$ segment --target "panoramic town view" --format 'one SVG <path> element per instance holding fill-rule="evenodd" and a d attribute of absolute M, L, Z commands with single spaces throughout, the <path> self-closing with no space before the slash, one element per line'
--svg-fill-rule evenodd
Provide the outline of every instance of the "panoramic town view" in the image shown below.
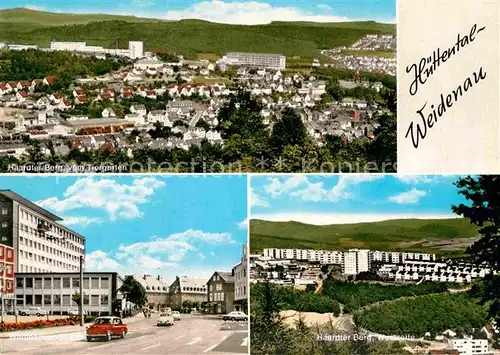
<path fill-rule="evenodd" d="M 329 3 L 263 2 L 233 2 L 217 0 L 194 2 L 111 0 L 100 3 L 6 0 L 0 6 L 0 171 L 5 172 L 271 172 L 396 172 L 396 48 L 395 1 L 335 2 L 335 9 Z"/>
<path fill-rule="evenodd" d="M 282 176 L 251 176 L 250 265 L 251 354 L 376 354 L 483 355 L 500 353 L 500 267 L 498 233 L 500 227 L 498 219 L 500 184 L 500 176 L 412 176 L 380 175 L 308 176 L 302 175 Z"/>
<path fill-rule="evenodd" d="M 103 177 L 5 176 L 0 180 L 1 230 L 0 258 L 2 295 L 1 299 L 0 354 L 248 354 L 247 225 L 246 176 L 208 177 L 177 177 L 129 175 Z"/>

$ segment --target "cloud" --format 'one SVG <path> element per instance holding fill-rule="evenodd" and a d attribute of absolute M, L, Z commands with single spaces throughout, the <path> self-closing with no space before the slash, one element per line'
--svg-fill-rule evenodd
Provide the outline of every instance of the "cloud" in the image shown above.
<path fill-rule="evenodd" d="M 213 252 L 208 253 L 212 256 L 213 256 L 217 255 Z"/>
<path fill-rule="evenodd" d="M 433 177 L 432 176 L 420 175 L 397 175 L 396 178 L 402 182 L 406 184 L 413 184 L 430 183 L 434 181 Z"/>
<path fill-rule="evenodd" d="M 302 223 L 317 225 L 343 224 L 358 223 L 375 222 L 396 219 L 440 219 L 457 218 L 457 216 L 453 214 L 438 214 L 434 215 L 426 214 L 393 214 L 361 213 L 319 213 L 299 212 L 285 213 L 265 214 L 258 214 L 252 215 L 252 219 L 257 219 L 269 221 L 280 222 L 296 221 Z"/>
<path fill-rule="evenodd" d="M 262 197 L 257 194 L 253 188 L 251 188 L 250 191 L 250 206 L 253 207 L 268 207 L 270 206 L 269 202 Z"/>
<path fill-rule="evenodd" d="M 138 7 L 150 7 L 155 5 L 157 3 L 153 0 L 132 0 L 133 5 L 137 6 Z"/>
<path fill-rule="evenodd" d="M 234 244 L 230 233 L 209 233 L 198 230 L 189 229 L 184 232 L 173 234 L 167 237 L 163 238 L 155 236 L 148 241 L 120 245 L 115 253 L 108 253 L 101 250 L 96 250 L 86 255 L 86 270 L 97 271 L 113 271 L 122 274 L 135 274 L 139 273 L 154 274 L 165 274 L 165 270 L 171 270 L 168 272 L 181 272 L 185 276 L 185 266 L 181 268 L 180 264 L 189 252 L 194 252 L 202 261 L 206 256 L 197 248 L 202 245 Z M 216 255 L 211 252 L 210 255 Z"/>
<path fill-rule="evenodd" d="M 240 229 L 244 230 L 248 228 L 248 219 L 244 219 L 246 220 L 242 220 L 241 222 L 237 223 L 239 229 Z"/>
<path fill-rule="evenodd" d="M 331 11 L 332 9 L 331 7 L 325 4 L 319 4 L 315 6 L 318 7 L 316 8 L 327 11 Z"/>
<path fill-rule="evenodd" d="M 329 178 L 324 178 L 324 180 L 319 182 L 312 182 L 304 175 L 294 175 L 294 176 L 283 178 L 269 178 L 270 183 L 263 188 L 272 197 L 276 197 L 285 194 L 299 198 L 304 201 L 314 202 L 325 201 L 335 202 L 344 199 L 352 198 L 353 194 L 348 190 L 351 186 L 362 183 L 382 179 L 383 175 L 364 175 L 340 176 L 337 183 L 331 188 L 325 188 L 324 183 Z"/>
<path fill-rule="evenodd" d="M 63 224 L 69 226 L 74 225 L 78 225 L 84 227 L 85 227 L 92 224 L 100 224 L 104 221 L 102 218 L 96 217 L 76 216 L 72 216 L 70 217 L 64 217 L 62 223 Z"/>
<path fill-rule="evenodd" d="M 158 189 L 166 185 L 164 182 L 152 177 L 144 177 L 134 179 L 131 184 L 120 184 L 115 180 L 103 178 L 99 179 L 88 177 L 77 180 L 73 185 L 69 186 L 63 194 L 63 198 L 53 197 L 36 203 L 43 207 L 58 213 L 63 213 L 74 210 L 84 208 L 100 210 L 105 212 L 110 220 L 113 221 L 120 219 L 134 219 L 142 216 L 139 205 L 147 203 L 150 197 Z"/>
<path fill-rule="evenodd" d="M 195 19 L 201 19 L 213 22 L 233 24 L 241 24 L 248 25 L 265 24 L 274 21 L 299 21 L 322 22 L 337 22 L 354 21 L 354 19 L 350 19 L 343 17 L 327 15 L 320 15 L 306 12 L 298 8 L 289 6 L 274 6 L 265 2 L 253 1 L 226 1 L 214 0 L 212 1 L 204 1 L 198 2 L 185 9 L 169 11 L 161 17 L 168 20 Z"/>
<path fill-rule="evenodd" d="M 392 196 L 389 197 L 388 200 L 399 204 L 414 204 L 418 202 L 422 197 L 426 196 L 427 192 L 422 190 L 418 190 L 415 188 L 413 188 L 409 191 L 405 192 Z"/>

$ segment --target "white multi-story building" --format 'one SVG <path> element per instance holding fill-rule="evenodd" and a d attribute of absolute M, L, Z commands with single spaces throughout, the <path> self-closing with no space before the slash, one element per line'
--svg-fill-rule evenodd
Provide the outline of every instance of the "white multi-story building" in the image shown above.
<path fill-rule="evenodd" d="M 240 53 L 235 52 L 231 53 L 228 53 L 220 60 L 228 65 L 241 66 L 247 66 L 266 69 L 283 70 L 286 68 L 286 57 L 282 55 L 278 54 L 249 53 Z"/>
<path fill-rule="evenodd" d="M 129 41 L 129 52 L 130 58 L 134 59 L 143 58 L 144 56 L 144 45 L 142 41 Z"/>
<path fill-rule="evenodd" d="M 78 272 L 80 268 L 80 256 L 85 256 L 85 238 L 79 234 L 58 223 L 62 219 L 41 207 L 10 190 L 0 190 L 0 220 L 1 242 L 14 248 L 15 252 L 15 259 L 14 272 Z"/>
<path fill-rule="evenodd" d="M 16 310 L 19 311 L 24 308 L 35 307 L 39 307 L 50 312 L 52 314 L 67 314 L 70 310 L 74 312 L 78 311 L 78 304 L 74 301 L 72 295 L 80 293 L 80 273 L 20 273 L 16 274 L 16 285 L 15 289 L 16 299 Z M 102 315 L 111 315 L 113 311 L 122 309 L 121 298 L 118 290 L 121 286 L 123 282 L 122 278 L 116 273 L 96 272 L 91 272 L 83 274 L 83 306 L 85 314 Z M 13 302 L 8 305 L 7 309 L 11 310 L 14 307 Z"/>
<path fill-rule="evenodd" d="M 79 51 L 84 50 L 86 46 L 86 42 L 71 42 L 55 41 L 51 41 L 50 48 L 51 50 L 66 51 Z"/>
<path fill-rule="evenodd" d="M 477 339 L 466 338 L 462 339 L 454 339 L 450 340 L 450 343 L 453 348 L 454 349 L 459 351 L 460 355 L 485 355 L 490 354 L 488 346 L 488 340 L 484 339 Z"/>
<path fill-rule="evenodd" d="M 343 258 L 342 271 L 344 274 L 351 275 L 355 275 L 358 273 L 357 270 L 357 255 L 355 251 L 350 251 L 348 252 L 344 252 Z"/>
<path fill-rule="evenodd" d="M 247 245 L 245 244 L 243 248 L 243 255 L 240 262 L 234 268 L 234 299 L 235 303 L 241 304 L 245 309 L 242 310 L 246 311 L 246 304 L 248 296 L 248 276 L 247 253 Z"/>

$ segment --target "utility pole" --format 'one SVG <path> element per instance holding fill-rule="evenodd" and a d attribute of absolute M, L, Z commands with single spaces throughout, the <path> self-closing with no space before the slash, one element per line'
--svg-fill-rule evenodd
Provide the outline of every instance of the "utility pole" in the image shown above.
<path fill-rule="evenodd" d="M 84 312 L 83 313 L 83 308 L 84 300 L 83 302 L 84 297 L 83 292 L 83 255 L 80 255 L 80 262 L 79 266 L 80 274 L 80 284 L 79 282 L 80 290 L 80 326 L 83 326 L 84 324 L 84 320 L 83 316 Z"/>

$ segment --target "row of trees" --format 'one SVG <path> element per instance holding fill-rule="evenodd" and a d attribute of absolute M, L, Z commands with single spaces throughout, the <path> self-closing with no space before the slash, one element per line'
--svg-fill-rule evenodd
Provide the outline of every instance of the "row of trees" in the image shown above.
<path fill-rule="evenodd" d="M 98 59 L 94 57 L 85 57 L 76 55 L 69 52 L 47 52 L 32 50 L 25 51 L 0 51 L 0 81 L 15 81 L 39 79 L 43 79 L 44 77 L 54 75 L 58 77 L 57 85 L 63 88 L 67 88 L 75 78 L 99 75 L 103 75 L 119 69 L 125 62 L 117 59 Z"/>
<path fill-rule="evenodd" d="M 412 297 L 429 294 L 447 292 L 447 285 L 442 283 L 427 282 L 417 285 L 385 285 L 361 282 L 355 283 L 342 281 L 334 279 L 329 275 L 323 282 L 322 291 L 323 294 L 339 302 L 344 305 L 344 311 L 350 313 L 362 307 L 378 302 L 396 299 L 402 297 Z"/>
<path fill-rule="evenodd" d="M 421 338 L 428 332 L 434 335 L 439 334 L 448 329 L 462 328 L 465 333 L 469 334 L 475 329 L 481 329 L 487 321 L 487 311 L 485 307 L 478 305 L 467 293 L 444 293 L 437 295 L 426 295 L 414 298 L 398 300 L 367 309 L 355 314 L 354 319 L 357 326 L 377 333 L 391 335 L 413 335 Z"/>

